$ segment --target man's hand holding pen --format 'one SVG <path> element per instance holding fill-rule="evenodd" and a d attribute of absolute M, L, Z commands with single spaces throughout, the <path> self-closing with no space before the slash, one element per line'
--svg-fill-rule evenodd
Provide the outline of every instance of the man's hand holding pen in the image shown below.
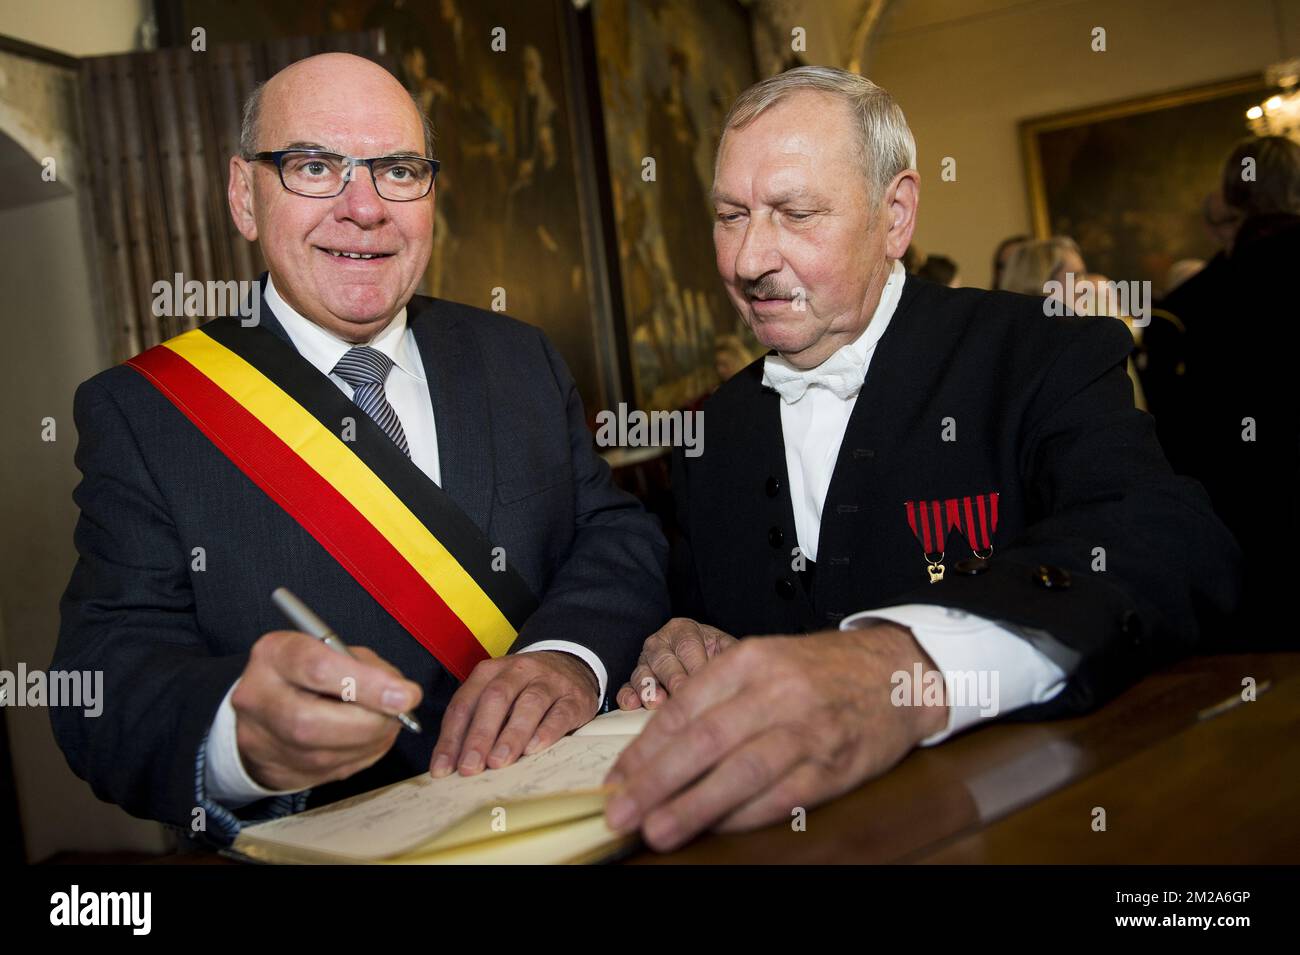
<path fill-rule="evenodd" d="M 254 645 L 244 671 L 230 699 L 236 713 L 238 750 L 244 767 L 258 784 L 275 790 L 296 791 L 351 776 L 377 762 L 390 749 L 402 725 L 395 717 L 416 708 L 422 696 L 422 689 L 369 649 L 354 645 L 347 656 L 303 632 L 291 631 L 266 632 Z"/>

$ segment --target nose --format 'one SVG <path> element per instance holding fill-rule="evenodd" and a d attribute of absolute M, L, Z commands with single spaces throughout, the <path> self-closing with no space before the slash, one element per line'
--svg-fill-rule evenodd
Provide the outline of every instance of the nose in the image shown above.
<path fill-rule="evenodd" d="M 765 216 L 752 215 L 747 222 L 744 236 L 736 255 L 735 268 L 737 276 L 744 280 L 753 281 L 770 272 L 779 271 L 782 267 L 782 259 L 779 251 L 775 225 Z"/>
<path fill-rule="evenodd" d="M 336 200 L 335 213 L 337 219 L 350 220 L 363 227 L 371 227 L 383 222 L 387 217 L 388 211 L 385 202 L 379 195 L 369 169 L 363 165 L 354 166 L 349 180 Z"/>

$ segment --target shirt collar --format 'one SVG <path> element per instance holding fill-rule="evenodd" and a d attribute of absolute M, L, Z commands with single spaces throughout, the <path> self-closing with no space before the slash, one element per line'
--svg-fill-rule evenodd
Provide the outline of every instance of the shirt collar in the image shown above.
<path fill-rule="evenodd" d="M 365 344 L 388 356 L 400 370 L 421 382 L 425 380 L 422 366 L 412 336 L 408 335 L 407 310 L 405 305 L 387 325 L 367 342 L 355 343 L 345 340 L 302 315 L 288 305 L 275 287 L 273 279 L 268 275 L 265 293 L 266 302 L 282 325 L 299 354 L 325 375 L 329 375 L 346 352 L 356 344 Z"/>
<path fill-rule="evenodd" d="M 899 302 L 906 277 L 901 261 L 895 259 L 871 319 L 862 333 L 852 342 L 843 346 L 819 365 L 811 369 L 798 369 L 781 355 L 769 355 L 765 360 L 765 382 L 770 388 L 793 380 L 799 383 L 778 388 L 787 402 L 797 400 L 804 392 L 808 384 L 825 384 L 834 379 L 854 379 L 860 388 L 874 347 L 886 331 Z M 836 387 L 837 392 L 846 389 L 856 395 L 856 386 Z"/>

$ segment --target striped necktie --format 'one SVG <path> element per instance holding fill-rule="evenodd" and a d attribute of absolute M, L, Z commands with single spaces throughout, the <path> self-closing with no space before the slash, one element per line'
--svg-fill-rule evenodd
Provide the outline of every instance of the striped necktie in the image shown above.
<path fill-rule="evenodd" d="M 384 383 L 393 365 L 392 359 L 378 350 L 368 346 L 357 346 L 352 348 L 339 360 L 332 373 L 350 385 L 354 390 L 352 399 L 394 442 L 409 458 L 410 450 L 398 415 L 387 399 L 384 389 Z"/>

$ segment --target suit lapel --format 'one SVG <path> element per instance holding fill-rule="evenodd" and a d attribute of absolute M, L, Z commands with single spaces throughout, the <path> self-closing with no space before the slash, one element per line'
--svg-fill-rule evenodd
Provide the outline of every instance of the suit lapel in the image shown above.
<path fill-rule="evenodd" d="M 891 432 L 897 431 L 900 423 L 893 415 L 904 410 L 900 397 L 916 391 L 924 382 L 928 371 L 923 358 L 910 350 L 914 343 L 913 329 L 916 317 L 912 313 L 918 287 L 916 280 L 909 277 L 886 332 L 876 344 L 867 375 L 847 425 L 831 484 L 832 492 L 839 477 L 839 464 L 857 448 L 879 446 Z"/>
<path fill-rule="evenodd" d="M 408 306 L 408 322 L 414 334 L 427 380 L 434 413 L 442 488 L 486 534 L 489 526 L 495 482 L 493 463 L 486 374 L 482 359 L 462 318 L 443 301 L 416 298 Z"/>
<path fill-rule="evenodd" d="M 907 380 L 920 372 L 919 363 L 906 355 L 911 341 L 910 330 L 915 318 L 911 313 L 918 289 L 917 281 L 909 276 L 888 329 L 876 345 L 866 377 L 845 430 L 828 489 L 819 530 L 818 555 L 827 554 L 827 546 L 834 548 L 838 545 L 834 538 L 843 522 L 836 521 L 833 508 L 842 503 L 856 501 L 863 492 L 866 477 L 877 464 L 880 456 L 888 454 L 889 435 L 907 424 L 903 419 L 907 411 L 901 398 L 914 392 L 916 385 Z"/>

